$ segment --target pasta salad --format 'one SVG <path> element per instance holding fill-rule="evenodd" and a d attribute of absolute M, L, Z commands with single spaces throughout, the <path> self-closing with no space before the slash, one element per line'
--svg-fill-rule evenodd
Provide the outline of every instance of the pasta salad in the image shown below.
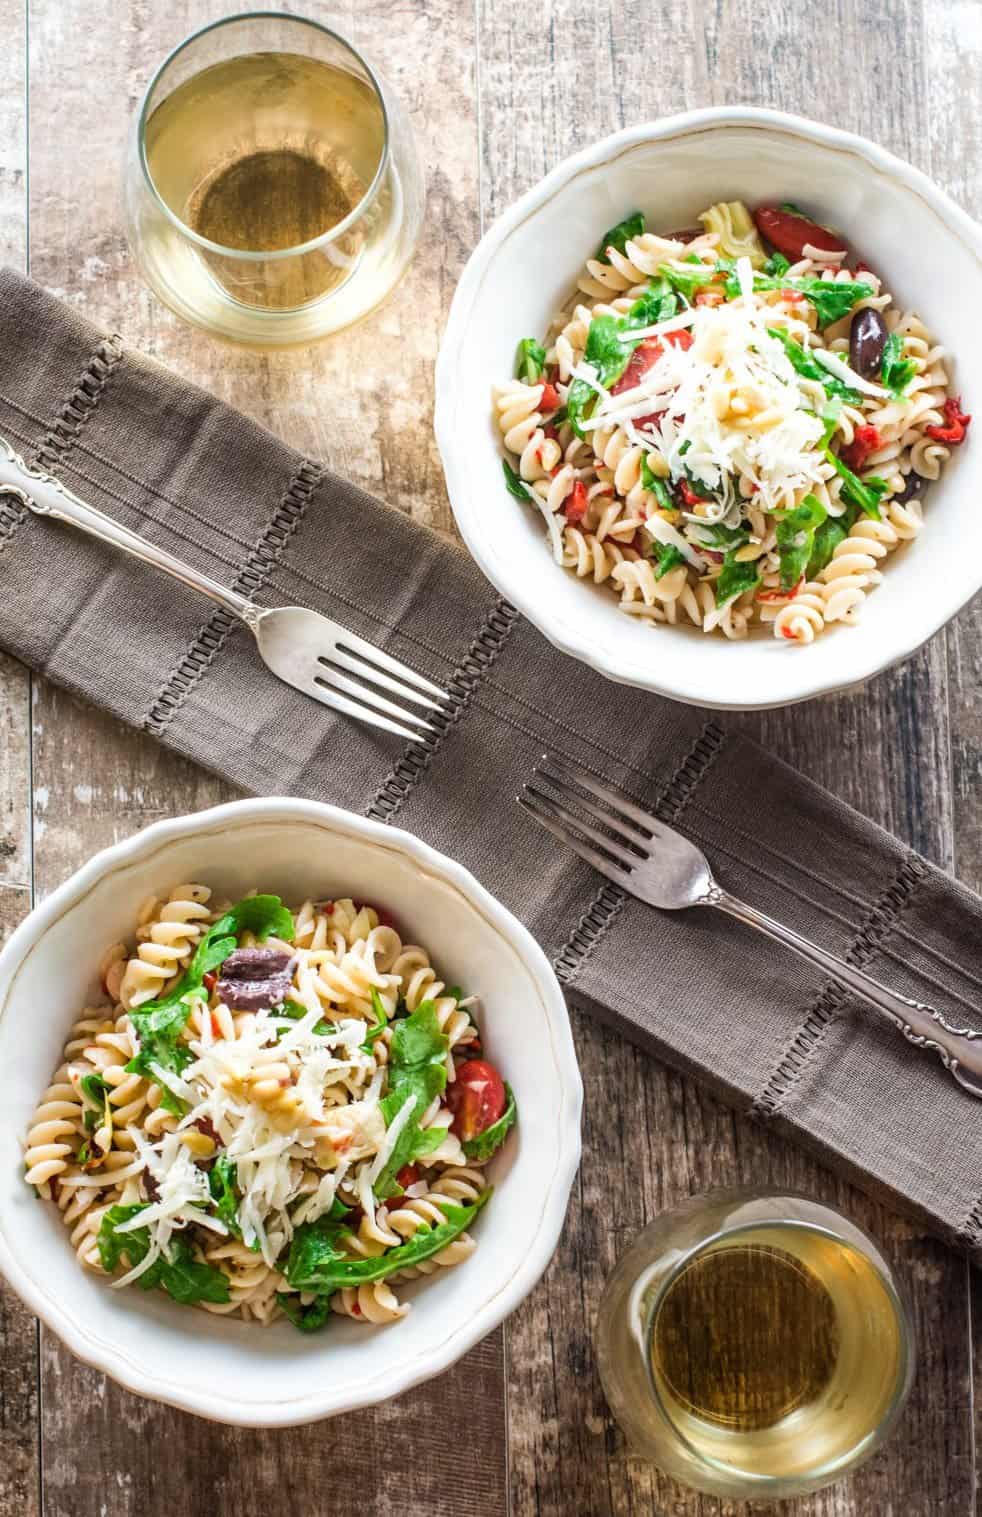
<path fill-rule="evenodd" d="M 898 311 L 877 273 L 855 257 L 842 237 L 790 204 L 749 209 L 740 201 L 713 205 L 699 217 L 700 226 L 664 236 L 648 231 L 638 212 L 608 231 L 543 343 L 529 337 L 519 344 L 515 378 L 494 388 L 494 407 L 507 455 L 503 468 L 510 493 L 542 513 L 556 563 L 615 592 L 622 612 L 651 624 L 690 624 L 737 639 L 761 623 L 792 644 L 809 644 L 831 622 L 855 622 L 888 554 L 922 530 L 921 492 L 965 438 L 970 420 L 951 388 L 944 352 L 915 313 Z"/>
<path fill-rule="evenodd" d="M 112 1285 L 162 1289 L 178 1302 L 267 1324 L 283 1314 L 305 1333 L 322 1328 L 335 1312 L 363 1323 L 389 1323 L 409 1311 L 394 1286 L 466 1260 L 476 1247 L 468 1228 L 491 1196 L 484 1168 L 516 1122 L 515 1096 L 483 1054 L 472 998 L 441 981 L 424 948 L 405 942 L 384 911 L 345 898 L 288 909 L 276 895 L 255 894 L 216 909 L 208 887 L 188 883 L 143 904 L 132 949 L 115 944 L 101 968 L 109 1004 L 82 1010 L 27 1135 L 26 1180 L 59 1208 L 81 1265 L 113 1277 Z"/>

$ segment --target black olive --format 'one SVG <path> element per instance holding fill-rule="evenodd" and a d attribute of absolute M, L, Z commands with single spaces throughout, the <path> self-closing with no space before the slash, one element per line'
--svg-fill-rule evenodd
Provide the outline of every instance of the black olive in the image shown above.
<path fill-rule="evenodd" d="M 889 334 L 885 322 L 877 310 L 868 307 L 860 310 L 853 317 L 850 328 L 850 362 L 853 369 L 867 380 L 879 380 L 884 349 Z"/>
<path fill-rule="evenodd" d="M 922 476 L 912 470 L 906 477 L 903 489 L 892 498 L 899 503 L 905 503 L 920 494 L 924 487 L 926 482 Z"/>
<path fill-rule="evenodd" d="M 263 947 L 236 949 L 223 961 L 216 989 L 222 1003 L 236 1010 L 256 1011 L 269 1008 L 282 1002 L 288 994 L 291 986 L 291 955 L 281 950 Z"/>

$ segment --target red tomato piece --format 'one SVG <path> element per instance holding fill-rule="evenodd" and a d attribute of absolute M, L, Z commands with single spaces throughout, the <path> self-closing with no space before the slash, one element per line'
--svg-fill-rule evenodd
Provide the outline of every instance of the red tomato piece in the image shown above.
<path fill-rule="evenodd" d="M 806 297 L 803 292 L 790 288 L 785 288 L 780 291 L 781 298 L 787 302 L 798 303 L 805 301 Z"/>
<path fill-rule="evenodd" d="M 870 455 L 883 446 L 883 441 L 877 427 L 869 425 L 861 425 L 855 428 L 853 442 L 841 451 L 841 457 L 848 467 L 857 472 L 864 467 Z"/>
<path fill-rule="evenodd" d="M 581 480 L 576 480 L 571 492 L 563 504 L 562 512 L 569 524 L 577 524 L 581 522 L 587 510 L 588 502 L 586 487 Z"/>
<path fill-rule="evenodd" d="M 718 306 L 725 301 L 725 292 L 719 289 L 703 288 L 696 292 L 694 303 L 698 306 Z"/>
<path fill-rule="evenodd" d="M 690 509 L 694 508 L 697 504 L 704 503 L 706 498 L 699 495 L 695 492 L 689 482 L 683 478 L 678 483 L 677 487 L 684 501 Z"/>
<path fill-rule="evenodd" d="M 543 392 L 538 403 L 538 408 L 545 413 L 551 413 L 559 408 L 561 401 L 558 391 L 552 383 L 544 383 Z"/>
<path fill-rule="evenodd" d="M 838 252 L 844 256 L 846 251 L 842 240 L 839 236 L 802 215 L 777 208 L 764 206 L 754 211 L 754 220 L 761 235 L 778 251 L 793 261 L 803 258 L 805 245 L 809 245 L 823 252 Z"/>
<path fill-rule="evenodd" d="M 953 446 L 959 445 L 963 442 L 972 419 L 971 415 L 961 411 L 961 401 L 960 397 L 946 399 L 943 408 L 946 424 L 942 426 L 930 425 L 925 427 L 926 434 L 937 441 Z"/>
<path fill-rule="evenodd" d="M 804 576 L 796 585 L 789 590 L 781 589 L 762 590 L 758 591 L 755 598 L 758 603 L 777 602 L 789 601 L 797 596 L 804 582 Z"/>
<path fill-rule="evenodd" d="M 217 972 L 208 972 L 203 975 L 202 979 L 205 987 L 211 993 L 214 991 L 218 977 Z"/>
<path fill-rule="evenodd" d="M 413 1164 L 405 1164 L 397 1173 L 395 1177 L 396 1183 L 404 1193 L 412 1185 L 418 1183 L 420 1176 L 418 1168 Z M 398 1205 L 399 1198 L 395 1196 L 389 1204 Z"/>
<path fill-rule="evenodd" d="M 493 1065 L 482 1059 L 472 1059 L 458 1067 L 455 1080 L 448 1086 L 446 1094 L 447 1103 L 454 1114 L 451 1130 L 464 1142 L 474 1139 L 498 1121 L 504 1112 L 506 1104 L 506 1094 L 501 1076 Z"/>
<path fill-rule="evenodd" d="M 611 387 L 610 394 L 617 394 L 635 387 L 653 366 L 664 351 L 662 342 L 657 336 L 643 340 L 633 353 L 622 375 Z"/>
<path fill-rule="evenodd" d="M 663 334 L 664 341 L 670 345 L 679 347 L 684 350 L 688 350 L 693 345 L 694 339 L 691 332 L 685 328 L 675 331 Z M 706 293 L 712 295 L 719 294 L 722 300 L 722 292 L 712 291 Z"/>

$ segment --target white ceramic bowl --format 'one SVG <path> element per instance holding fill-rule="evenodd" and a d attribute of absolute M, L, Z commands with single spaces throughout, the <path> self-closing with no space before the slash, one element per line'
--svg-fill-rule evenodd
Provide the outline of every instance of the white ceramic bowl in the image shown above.
<path fill-rule="evenodd" d="M 982 350 L 974 335 L 982 320 L 982 229 L 919 171 L 859 137 L 780 113 L 749 108 L 723 108 L 687 113 L 619 132 L 563 163 L 513 206 L 487 233 L 468 262 L 456 293 L 437 364 L 436 430 L 455 517 L 468 547 L 491 582 L 557 646 L 611 678 L 689 703 L 731 710 L 782 705 L 857 684 L 912 653 L 982 587 L 981 428 L 951 460 L 940 483 L 925 492 L 927 526 L 916 544 L 891 558 L 882 585 L 868 598 L 860 627 L 832 626 L 809 648 L 789 646 L 766 634 L 735 644 L 692 628 L 653 628 L 622 614 L 609 590 L 578 579 L 552 562 L 541 518 L 505 493 L 501 443 L 491 416 L 491 384 L 511 377 L 518 338 L 542 335 L 605 229 L 638 207 L 656 230 L 691 224 L 696 213 L 718 200 L 799 201 L 848 236 L 903 306 L 913 307 L 955 356 L 954 373 L 969 410 L 982 410 Z"/>
<path fill-rule="evenodd" d="M 80 1356 L 133 1391 L 217 1420 L 249 1426 L 290 1426 L 388 1399 L 451 1365 L 518 1305 L 544 1271 L 557 1243 L 579 1155 L 580 1080 L 562 994 L 545 956 L 525 929 L 462 868 L 407 834 L 323 804 L 287 799 L 246 800 L 159 824 L 98 855 L 32 913 L 13 935 L 0 960 L 0 1268 L 27 1304 Z M 515 1090 L 521 1116 L 517 1135 L 491 1164 L 496 1193 L 473 1229 L 480 1245 L 464 1265 L 404 1289 L 413 1306 L 406 1319 L 378 1329 L 336 1318 L 320 1336 L 303 1337 L 287 1322 L 265 1328 L 178 1306 L 160 1292 L 116 1291 L 78 1265 L 55 1206 L 39 1202 L 24 1182 L 22 1144 L 34 1106 L 58 1063 L 70 1023 L 98 992 L 97 962 L 106 945 L 130 935 L 139 901 L 187 879 L 200 880 L 233 899 L 256 885 L 295 901 L 344 894 L 385 905 L 413 939 L 426 946 L 447 978 L 480 994 L 486 1047 Z"/>

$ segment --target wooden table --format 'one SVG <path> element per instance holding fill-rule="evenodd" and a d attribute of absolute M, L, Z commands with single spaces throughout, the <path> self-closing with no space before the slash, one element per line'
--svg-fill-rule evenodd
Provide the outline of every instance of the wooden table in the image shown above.
<path fill-rule="evenodd" d="M 748 101 L 805 113 L 864 133 L 919 165 L 977 214 L 982 208 L 982 7 L 977 0 L 841 0 L 829 7 L 784 0 L 615 0 L 607 7 L 580 0 L 360 0 L 332 11 L 340 27 L 384 64 L 412 112 L 429 179 L 428 223 L 416 263 L 392 303 L 358 330 L 312 352 L 264 358 L 228 350 L 177 324 L 137 280 L 122 235 L 117 182 L 128 118 L 154 65 L 186 32 L 231 8 L 231 0 L 0 0 L 0 255 L 101 322 L 415 517 L 449 530 L 451 520 L 431 429 L 431 368 L 458 272 L 485 225 L 567 153 L 618 127 L 688 107 Z M 590 1343 L 598 1296 L 615 1254 L 650 1216 L 682 1197 L 722 1182 L 789 1184 L 843 1207 L 883 1239 L 911 1291 L 921 1340 L 921 1367 L 909 1409 L 895 1438 L 860 1475 L 824 1494 L 779 1509 L 796 1517 L 968 1517 L 975 1509 L 973 1319 L 982 1320 L 982 1292 L 965 1261 L 886 1208 L 853 1191 L 779 1136 L 734 1116 L 691 1084 L 574 1015 L 586 1091 L 584 1160 L 561 1246 L 546 1279 L 510 1321 L 441 1380 L 351 1420 L 266 1435 L 221 1428 L 134 1398 L 80 1364 L 6 1292 L 0 1293 L 0 1517 L 322 1517 L 416 1517 L 626 1517 L 646 1513 L 735 1517 L 746 1510 L 683 1492 L 630 1454 L 604 1406 Z M 837 701 L 746 720 L 746 729 L 974 887 L 981 885 L 982 616 L 970 609 L 904 667 Z M 2 658 L 0 921 L 6 930 L 96 849 L 158 818 L 226 800 L 230 789 Z M 633 1115 L 612 1123 L 612 1101 Z"/>

